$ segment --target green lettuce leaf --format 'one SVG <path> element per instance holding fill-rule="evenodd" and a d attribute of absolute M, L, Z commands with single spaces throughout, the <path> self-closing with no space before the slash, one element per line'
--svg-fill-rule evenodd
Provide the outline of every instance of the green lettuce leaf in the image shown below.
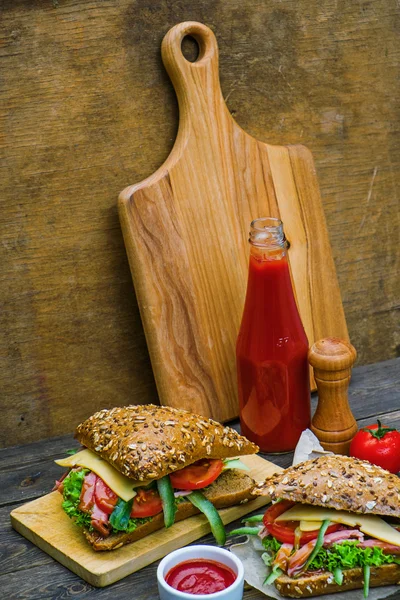
<path fill-rule="evenodd" d="M 376 547 L 362 548 L 358 548 L 358 541 L 345 541 L 345 542 L 334 544 L 329 548 L 321 548 L 319 552 L 308 566 L 308 570 L 313 570 L 324 569 L 333 572 L 336 568 L 345 569 L 368 566 L 380 566 L 384 564 L 396 563 L 400 565 L 400 559 L 398 557 L 384 553 L 381 548 Z"/>
<path fill-rule="evenodd" d="M 130 514 L 132 510 L 133 498 L 127 502 L 120 498 L 119 497 L 114 509 L 109 518 L 109 521 L 113 529 L 113 530 L 126 532 L 129 524 L 130 518 Z"/>
<path fill-rule="evenodd" d="M 93 531 L 91 524 L 91 515 L 82 511 L 78 508 L 84 477 L 90 471 L 87 469 L 72 470 L 63 482 L 63 498 L 62 507 L 68 516 L 74 520 L 75 524 L 88 530 Z M 150 521 L 153 517 L 147 517 L 143 518 L 129 518 L 125 525 L 125 529 L 112 527 L 112 532 L 124 531 L 128 533 L 132 532 L 140 525 Z"/>
<path fill-rule="evenodd" d="M 262 539 L 262 544 L 267 552 L 275 557 L 275 555 L 278 551 L 282 545 L 282 543 L 280 542 L 275 538 L 271 536 L 267 536 Z"/>
<path fill-rule="evenodd" d="M 122 530 L 128 533 L 130 533 L 134 531 L 138 526 L 152 520 L 152 517 L 144 517 L 142 518 L 130 518 L 126 526 L 126 529 Z M 113 527 L 112 531 L 115 533 L 117 531 L 121 531 L 121 529 L 117 530 L 116 531 Z"/>
<path fill-rule="evenodd" d="M 77 525 L 84 527 L 90 527 L 90 523 L 91 519 L 90 515 L 79 510 L 78 507 L 84 478 L 88 471 L 87 469 L 72 470 L 63 481 L 63 498 L 62 507 L 66 514 L 75 521 Z"/>

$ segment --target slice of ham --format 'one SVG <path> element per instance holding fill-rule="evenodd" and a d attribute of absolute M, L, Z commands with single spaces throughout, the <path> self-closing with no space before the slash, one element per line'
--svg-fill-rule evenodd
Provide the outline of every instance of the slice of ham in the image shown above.
<path fill-rule="evenodd" d="M 91 516 L 91 523 L 92 527 L 100 533 L 103 537 L 107 537 L 110 534 L 109 515 L 100 508 L 95 501 L 92 507 Z"/>
<path fill-rule="evenodd" d="M 316 540 L 312 540 L 303 546 L 298 550 L 290 557 L 288 561 L 287 574 L 292 577 L 300 573 L 312 552 L 316 543 Z"/>
<path fill-rule="evenodd" d="M 377 547 L 387 554 L 400 555 L 400 547 L 389 543 L 374 539 L 370 539 L 360 542 L 359 547 L 363 549 Z"/>
<path fill-rule="evenodd" d="M 270 535 L 270 534 L 267 528 L 265 526 L 259 531 L 258 536 L 261 540 Z"/>
<path fill-rule="evenodd" d="M 63 493 L 63 482 L 64 480 L 70 472 L 70 470 L 68 470 L 62 475 L 60 479 L 55 481 L 55 484 L 52 490 L 53 491 L 59 491 L 62 495 Z"/>
<path fill-rule="evenodd" d="M 80 497 L 80 501 L 78 507 L 80 511 L 86 512 L 90 512 L 95 502 L 95 488 L 97 476 L 94 472 L 90 471 L 89 473 L 85 475 L 83 483 Z"/>
<path fill-rule="evenodd" d="M 302 571 L 316 544 L 316 538 L 303 546 L 289 558 L 287 572 L 289 577 L 293 577 Z M 324 537 L 324 547 L 328 547 L 335 543 L 339 543 L 348 539 L 354 539 L 363 540 L 364 536 L 358 529 L 347 529 L 334 532 L 325 536 Z"/>
<path fill-rule="evenodd" d="M 284 543 L 280 548 L 277 553 L 272 563 L 272 565 L 280 568 L 281 570 L 286 571 L 288 564 L 289 557 L 293 549 L 293 544 Z"/>
<path fill-rule="evenodd" d="M 339 543 L 345 540 L 350 539 L 357 539 L 360 541 L 364 540 L 364 534 L 357 529 L 345 529 L 326 535 L 324 538 L 324 542 L 323 546 L 328 547 L 336 543 Z"/>

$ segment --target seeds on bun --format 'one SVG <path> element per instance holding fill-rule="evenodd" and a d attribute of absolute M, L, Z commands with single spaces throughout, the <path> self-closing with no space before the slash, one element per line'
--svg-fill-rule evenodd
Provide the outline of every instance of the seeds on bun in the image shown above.
<path fill-rule="evenodd" d="M 226 535 L 217 509 L 249 501 L 255 482 L 240 469 L 248 469 L 239 459 L 228 459 L 257 452 L 258 447 L 232 429 L 209 419 L 179 409 L 150 405 L 121 407 L 101 410 L 78 426 L 74 437 L 86 448 L 73 455 L 56 461 L 58 465 L 71 469 L 57 482 L 56 487 L 63 495 L 62 509 L 84 530 L 84 535 L 95 550 L 110 550 L 135 541 L 153 532 L 202 511 L 209 520 L 212 532 L 218 544 L 224 544 Z"/>
<path fill-rule="evenodd" d="M 151 405 L 138 405 L 101 410 L 79 425 L 76 430 L 75 437 L 81 444 L 95 452 L 126 476 L 140 481 L 160 478 L 194 462 L 203 459 L 220 459 L 258 452 L 258 447 L 234 430 L 211 419 L 202 417 L 181 409 Z"/>
<path fill-rule="evenodd" d="M 268 478 L 263 482 L 257 485 L 253 493 L 257 495 L 269 495 L 273 501 L 279 498 L 296 502 L 326 507 L 358 513 L 368 513 L 386 516 L 400 517 L 400 478 L 377 466 L 365 461 L 341 455 L 326 455 L 298 464 Z"/>
<path fill-rule="evenodd" d="M 263 525 L 237 530 L 237 533 L 252 533 L 260 537 L 265 550 L 262 556 L 264 562 L 272 568 L 265 581 L 266 585 L 273 583 L 281 595 L 294 598 L 303 598 L 349 590 L 364 588 L 364 598 L 368 595 L 369 588 L 400 583 L 400 478 L 368 462 L 339 455 L 325 455 L 319 458 L 302 463 L 271 476 L 254 488 L 252 495 L 269 495 L 273 501 L 263 516 L 259 517 Z"/>

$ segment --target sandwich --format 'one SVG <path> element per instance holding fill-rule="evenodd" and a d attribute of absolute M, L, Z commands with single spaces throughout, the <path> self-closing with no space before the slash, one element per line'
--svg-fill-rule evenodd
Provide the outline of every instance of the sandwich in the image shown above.
<path fill-rule="evenodd" d="M 273 584 L 283 597 L 301 598 L 361 588 L 367 598 L 369 588 L 400 583 L 400 478 L 368 462 L 337 455 L 325 455 L 287 469 L 266 479 L 255 487 L 253 494 L 270 496 L 273 502 L 264 515 L 252 519 L 261 521 L 258 526 L 235 531 L 239 533 L 254 533 L 260 537 L 264 548 L 262 559 L 271 570 L 264 583 Z"/>
<path fill-rule="evenodd" d="M 248 468 L 236 457 L 257 452 L 258 447 L 232 429 L 209 419 L 178 409 L 148 405 L 140 405 L 101 410 L 79 425 L 74 436 L 84 448 L 64 459 L 54 461 L 59 465 L 69 469 L 54 486 L 63 495 L 62 508 L 83 531 L 84 535 L 95 551 L 111 550 L 136 541 L 155 531 L 200 512 L 205 513 L 218 544 L 224 545 L 225 533 L 218 509 L 246 502 L 250 499 L 255 483 L 245 472 Z"/>

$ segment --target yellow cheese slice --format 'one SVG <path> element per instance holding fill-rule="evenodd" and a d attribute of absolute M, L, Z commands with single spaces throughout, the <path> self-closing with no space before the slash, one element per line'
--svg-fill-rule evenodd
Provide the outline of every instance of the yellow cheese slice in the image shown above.
<path fill-rule="evenodd" d="M 320 521 L 329 520 L 334 523 L 338 523 L 354 527 L 359 527 L 362 532 L 381 541 L 400 546 L 400 532 L 391 526 L 382 519 L 376 515 L 368 515 L 352 513 L 345 511 L 338 511 L 334 509 L 328 509 L 306 505 L 296 504 L 296 505 L 276 518 L 276 522 L 289 520 L 302 521 Z"/>
<path fill-rule="evenodd" d="M 322 524 L 322 521 L 313 521 L 301 520 L 299 526 L 301 531 L 306 532 L 317 530 L 319 530 Z"/>
<path fill-rule="evenodd" d="M 121 498 L 125 501 L 131 500 L 137 494 L 134 488 L 146 486 L 148 482 L 144 481 L 140 482 L 129 478 L 125 476 L 118 471 L 111 465 L 93 452 L 88 449 L 85 449 L 65 458 L 54 461 L 60 466 L 65 467 L 81 466 L 89 469 L 95 473 Z"/>

